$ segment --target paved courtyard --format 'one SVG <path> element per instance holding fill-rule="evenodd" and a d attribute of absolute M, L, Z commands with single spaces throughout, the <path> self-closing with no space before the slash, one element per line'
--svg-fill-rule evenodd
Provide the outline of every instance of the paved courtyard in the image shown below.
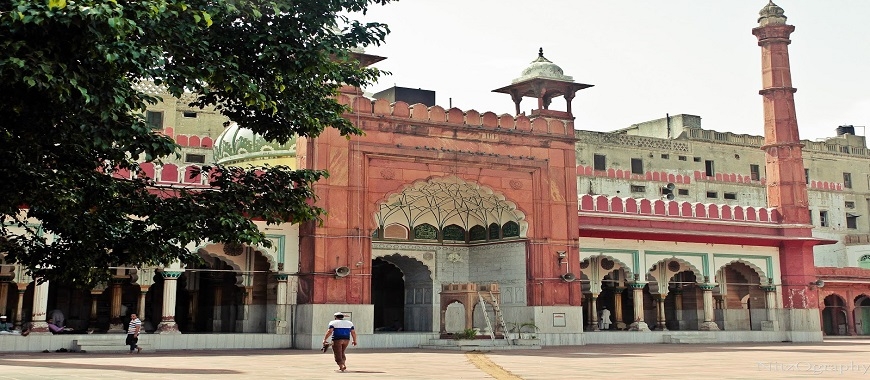
<path fill-rule="evenodd" d="M 348 372 L 338 373 L 330 355 L 314 351 L 284 350 L 230 351 L 167 351 L 135 355 L 121 354 L 59 353 L 7 354 L 0 359 L 0 379 L 284 379 L 554 379 L 573 378 L 696 379 L 820 378 L 831 379 L 870 378 L 870 340 L 847 339 L 815 344 L 662 345 L 598 345 L 546 348 L 538 350 L 480 353 L 465 353 L 449 351 L 401 350 L 368 350 L 355 347 L 348 352 Z"/>

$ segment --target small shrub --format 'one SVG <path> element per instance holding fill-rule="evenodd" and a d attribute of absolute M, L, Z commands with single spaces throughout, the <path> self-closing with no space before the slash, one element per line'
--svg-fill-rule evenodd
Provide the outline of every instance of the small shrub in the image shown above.
<path fill-rule="evenodd" d="M 453 337 L 457 340 L 466 339 L 476 339 L 477 334 L 475 330 L 476 329 L 466 329 L 460 332 L 454 333 Z"/>

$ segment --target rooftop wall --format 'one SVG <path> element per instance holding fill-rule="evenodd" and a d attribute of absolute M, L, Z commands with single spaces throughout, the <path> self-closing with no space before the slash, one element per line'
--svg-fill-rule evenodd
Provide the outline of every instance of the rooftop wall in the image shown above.
<path fill-rule="evenodd" d="M 578 208 L 582 212 L 588 212 L 614 214 L 639 215 L 673 218 L 681 218 L 703 220 L 730 221 L 766 224 L 777 224 L 781 221 L 778 211 L 772 208 L 761 208 L 688 202 L 612 197 L 601 195 L 581 195 Z"/>

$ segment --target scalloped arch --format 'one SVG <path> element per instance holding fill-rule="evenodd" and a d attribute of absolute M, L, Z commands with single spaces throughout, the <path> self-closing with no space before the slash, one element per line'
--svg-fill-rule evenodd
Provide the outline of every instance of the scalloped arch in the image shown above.
<path fill-rule="evenodd" d="M 580 258 L 580 262 L 582 262 L 593 257 L 598 257 L 605 258 L 609 259 L 613 261 L 626 271 L 626 278 L 631 278 L 634 273 L 631 267 L 620 260 L 609 255 L 603 254 L 593 254 L 588 256 Z M 608 272 L 603 275 L 599 281 L 603 279 L 610 271 Z M 580 272 L 582 273 L 585 271 L 581 269 Z M 612 271 L 619 268 L 615 268 L 611 270 Z"/>
<path fill-rule="evenodd" d="M 409 272 L 413 272 L 413 274 L 424 274 L 426 278 L 431 281 L 433 272 L 431 267 L 417 258 L 409 255 L 398 252 L 392 252 L 392 253 L 380 255 L 376 255 L 373 253 L 372 258 L 373 260 L 379 258 L 399 269 L 403 276 L 403 280 L 408 281 Z M 405 266 L 408 265 L 419 265 L 420 268 L 410 268 Z M 394 260 L 399 257 L 402 260 Z M 421 278 L 416 278 L 413 280 L 418 280 Z M 425 271 L 420 271 L 419 269 L 423 269 Z"/>
<path fill-rule="evenodd" d="M 690 270 L 695 275 L 696 281 L 703 281 L 703 272 L 693 265 L 687 261 L 678 257 L 674 257 L 666 258 L 658 261 L 653 264 L 653 266 L 659 265 L 668 261 L 675 261 L 679 262 L 683 265 L 687 266 Z M 668 277 L 666 282 L 670 282 L 677 272 Z M 647 270 L 648 274 L 652 269 L 652 265 Z"/>
<path fill-rule="evenodd" d="M 718 272 L 728 266 L 734 263 L 740 263 L 745 265 L 749 267 L 754 270 L 759 277 L 761 285 L 768 283 L 769 277 L 765 271 L 756 265 L 750 262 L 740 259 L 736 259 L 728 262 L 717 268 L 715 272 Z"/>
<path fill-rule="evenodd" d="M 468 230 L 476 224 L 489 225 L 496 222 L 500 227 L 510 221 L 516 222 L 520 228 L 519 238 L 526 237 L 528 226 L 525 213 L 519 209 L 516 203 L 507 199 L 503 194 L 481 184 L 464 180 L 454 175 L 441 177 L 432 177 L 415 181 L 404 185 L 398 191 L 387 194 L 378 201 L 378 209 L 373 216 L 377 226 L 384 226 L 395 223 L 409 227 L 424 223 L 429 223 L 440 229 L 449 224 L 455 224 Z"/>

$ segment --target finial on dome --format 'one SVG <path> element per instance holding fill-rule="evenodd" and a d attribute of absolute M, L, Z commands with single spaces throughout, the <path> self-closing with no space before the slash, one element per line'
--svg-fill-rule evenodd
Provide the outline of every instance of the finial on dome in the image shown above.
<path fill-rule="evenodd" d="M 780 7 L 774 4 L 772 0 L 769 0 L 769 2 L 759 13 L 760 17 L 758 18 L 759 26 L 762 27 L 769 25 L 785 25 L 787 18 L 784 14 L 784 10 Z"/>
<path fill-rule="evenodd" d="M 539 49 L 539 57 L 541 58 L 545 57 L 543 55 L 543 49 L 541 46 Z"/>

